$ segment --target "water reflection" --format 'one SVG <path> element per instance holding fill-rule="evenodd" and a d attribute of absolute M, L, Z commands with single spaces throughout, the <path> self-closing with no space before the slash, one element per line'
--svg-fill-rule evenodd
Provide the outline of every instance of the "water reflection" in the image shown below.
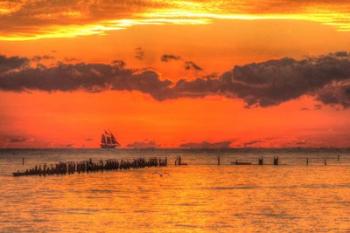
<path fill-rule="evenodd" d="M 350 232 L 350 170 L 344 157 L 344 164 L 329 166 L 306 166 L 289 155 L 280 155 L 282 160 L 297 165 L 276 167 L 270 166 L 232 166 L 202 165 L 216 162 L 216 155 L 204 154 L 190 154 L 183 156 L 190 166 L 177 167 L 173 166 L 161 168 L 85 174 L 75 174 L 70 176 L 28 177 L 15 178 L 8 175 L 15 168 L 22 165 L 13 163 L 14 158 L 9 158 L 9 155 L 0 157 L 1 174 L 0 179 L 0 232 Z M 73 156 L 69 154 L 56 154 L 52 156 L 43 154 L 30 156 L 26 159 L 28 163 L 65 160 Z M 76 154 L 77 161 L 93 155 Z M 244 158 L 253 160 L 258 155 L 251 154 Z M 225 162 L 235 158 L 224 157 Z M 103 155 L 103 159 L 115 155 Z M 168 156 L 175 159 L 176 153 Z M 123 154 L 122 156 L 129 157 L 134 155 Z M 4 166 L 5 162 L 13 164 Z M 323 153 L 317 156 L 324 158 Z M 305 155 L 295 155 L 301 157 Z"/>

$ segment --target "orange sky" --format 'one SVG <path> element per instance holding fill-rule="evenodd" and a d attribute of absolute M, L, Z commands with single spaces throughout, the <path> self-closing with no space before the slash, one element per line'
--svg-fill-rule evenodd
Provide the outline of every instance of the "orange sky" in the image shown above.
<path fill-rule="evenodd" d="M 97 63 L 109 65 L 113 60 L 122 60 L 133 74 L 147 70 L 155 71 L 160 80 L 171 80 L 173 87 L 181 78 L 188 81 L 214 74 L 216 79 L 236 66 L 253 67 L 252 63 L 260 64 L 269 60 L 287 57 L 299 60 L 311 57 L 327 61 L 323 56 L 340 51 L 350 51 L 350 4 L 345 1 L 291 1 L 271 0 L 262 2 L 254 0 L 228 1 L 118 1 L 27 1 L 1 1 L 0 6 L 0 50 L 5 59 L 0 62 L 0 147 L 98 147 L 100 135 L 105 128 L 115 132 L 123 147 L 136 142 L 153 142 L 162 147 L 176 147 L 184 143 L 206 141 L 210 142 L 231 141 L 234 147 L 252 146 L 257 147 L 329 146 L 350 147 L 349 95 L 346 88 L 343 96 L 336 91 L 338 104 L 328 102 L 320 98 L 321 94 L 341 86 L 347 88 L 349 76 L 334 78 L 332 72 L 325 75 L 329 82 L 303 92 L 291 98 L 265 106 L 259 105 L 247 107 L 247 99 L 261 96 L 258 88 L 250 95 L 241 96 L 233 92 L 233 97 L 220 93 L 205 93 L 200 99 L 185 95 L 160 101 L 148 94 L 149 90 L 141 92 L 136 89 L 132 91 L 103 89 L 93 93 L 84 89 L 52 91 L 43 90 L 39 81 L 38 87 L 7 90 L 5 76 L 20 70 L 1 71 L 3 64 L 12 57 L 17 56 L 28 59 L 30 67 L 36 67 L 40 63 L 45 65 L 43 73 L 58 64 Z M 276 77 L 282 80 L 299 78 L 282 72 Z M 164 54 L 171 54 L 178 58 L 165 62 L 160 60 Z M 184 67 L 190 62 L 201 68 Z M 144 81 L 140 81 L 143 86 L 151 85 Z M 293 92 L 295 85 L 287 90 Z M 340 72 L 334 71 L 335 77 Z"/>

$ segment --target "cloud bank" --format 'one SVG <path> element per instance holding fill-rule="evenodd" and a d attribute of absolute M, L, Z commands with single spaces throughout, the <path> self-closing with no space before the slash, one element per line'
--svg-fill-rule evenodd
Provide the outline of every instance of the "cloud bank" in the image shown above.
<path fill-rule="evenodd" d="M 175 83 L 169 80 L 161 79 L 157 72 L 150 70 L 139 71 L 126 68 L 124 61 L 116 61 L 110 64 L 92 63 L 84 63 L 70 64 L 61 62 L 54 66 L 47 67 L 42 65 L 34 67 L 30 65 L 30 59 L 23 57 L 12 57 L 0 56 L 0 91 L 20 91 L 37 90 L 50 92 L 55 91 L 71 91 L 82 90 L 92 92 L 98 92 L 106 90 L 114 90 L 139 91 L 150 95 L 157 100 L 164 100 L 184 97 L 191 98 L 204 97 L 210 95 L 218 95 L 230 98 L 237 98 L 243 100 L 247 107 L 259 106 L 264 107 L 278 105 L 287 101 L 299 98 L 304 95 L 312 96 L 324 104 L 333 105 L 340 105 L 346 108 L 350 106 L 350 52 L 338 52 L 330 54 L 298 60 L 290 58 L 285 58 L 258 63 L 254 63 L 236 67 L 218 76 L 201 77 L 194 80 L 180 80 Z"/>
<path fill-rule="evenodd" d="M 9 57 L 4 64 L 0 63 L 0 90 L 7 91 L 21 91 L 36 90 L 52 92 L 53 91 L 71 91 L 82 90 L 90 92 L 98 92 L 106 90 L 117 90 L 138 91 L 149 94 L 156 99 L 161 99 L 163 95 L 162 92 L 166 92 L 169 88 L 171 82 L 167 80 L 160 80 L 159 75 L 155 72 L 150 70 L 139 72 L 124 68 L 124 62 L 117 61 L 111 64 L 100 64 L 88 63 L 69 64 L 61 63 L 52 67 L 47 67 L 43 66 L 33 67 L 25 65 L 26 58 Z"/>

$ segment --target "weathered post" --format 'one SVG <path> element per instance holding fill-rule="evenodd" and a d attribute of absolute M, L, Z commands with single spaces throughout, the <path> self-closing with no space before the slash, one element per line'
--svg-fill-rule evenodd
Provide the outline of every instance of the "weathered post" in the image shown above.
<path fill-rule="evenodd" d="M 263 157 L 260 157 L 258 160 L 258 164 L 261 165 L 265 164 L 264 163 L 264 161 Z"/>

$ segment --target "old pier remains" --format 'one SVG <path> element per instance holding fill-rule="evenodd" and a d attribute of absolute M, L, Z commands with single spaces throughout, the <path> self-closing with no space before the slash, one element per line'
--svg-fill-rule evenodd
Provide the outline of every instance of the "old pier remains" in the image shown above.
<path fill-rule="evenodd" d="M 37 176 L 60 175 L 68 175 L 78 173 L 86 173 L 103 171 L 124 170 L 133 169 L 137 169 L 149 167 L 162 167 L 167 166 L 168 163 L 167 158 L 151 158 L 147 159 L 143 158 L 139 158 L 131 160 L 122 160 L 110 159 L 105 161 L 101 160 L 93 163 L 92 159 L 76 162 L 71 161 L 67 162 L 61 162 L 54 164 L 41 164 L 29 169 L 27 169 L 24 171 L 18 171 L 13 173 L 13 176 Z"/>

